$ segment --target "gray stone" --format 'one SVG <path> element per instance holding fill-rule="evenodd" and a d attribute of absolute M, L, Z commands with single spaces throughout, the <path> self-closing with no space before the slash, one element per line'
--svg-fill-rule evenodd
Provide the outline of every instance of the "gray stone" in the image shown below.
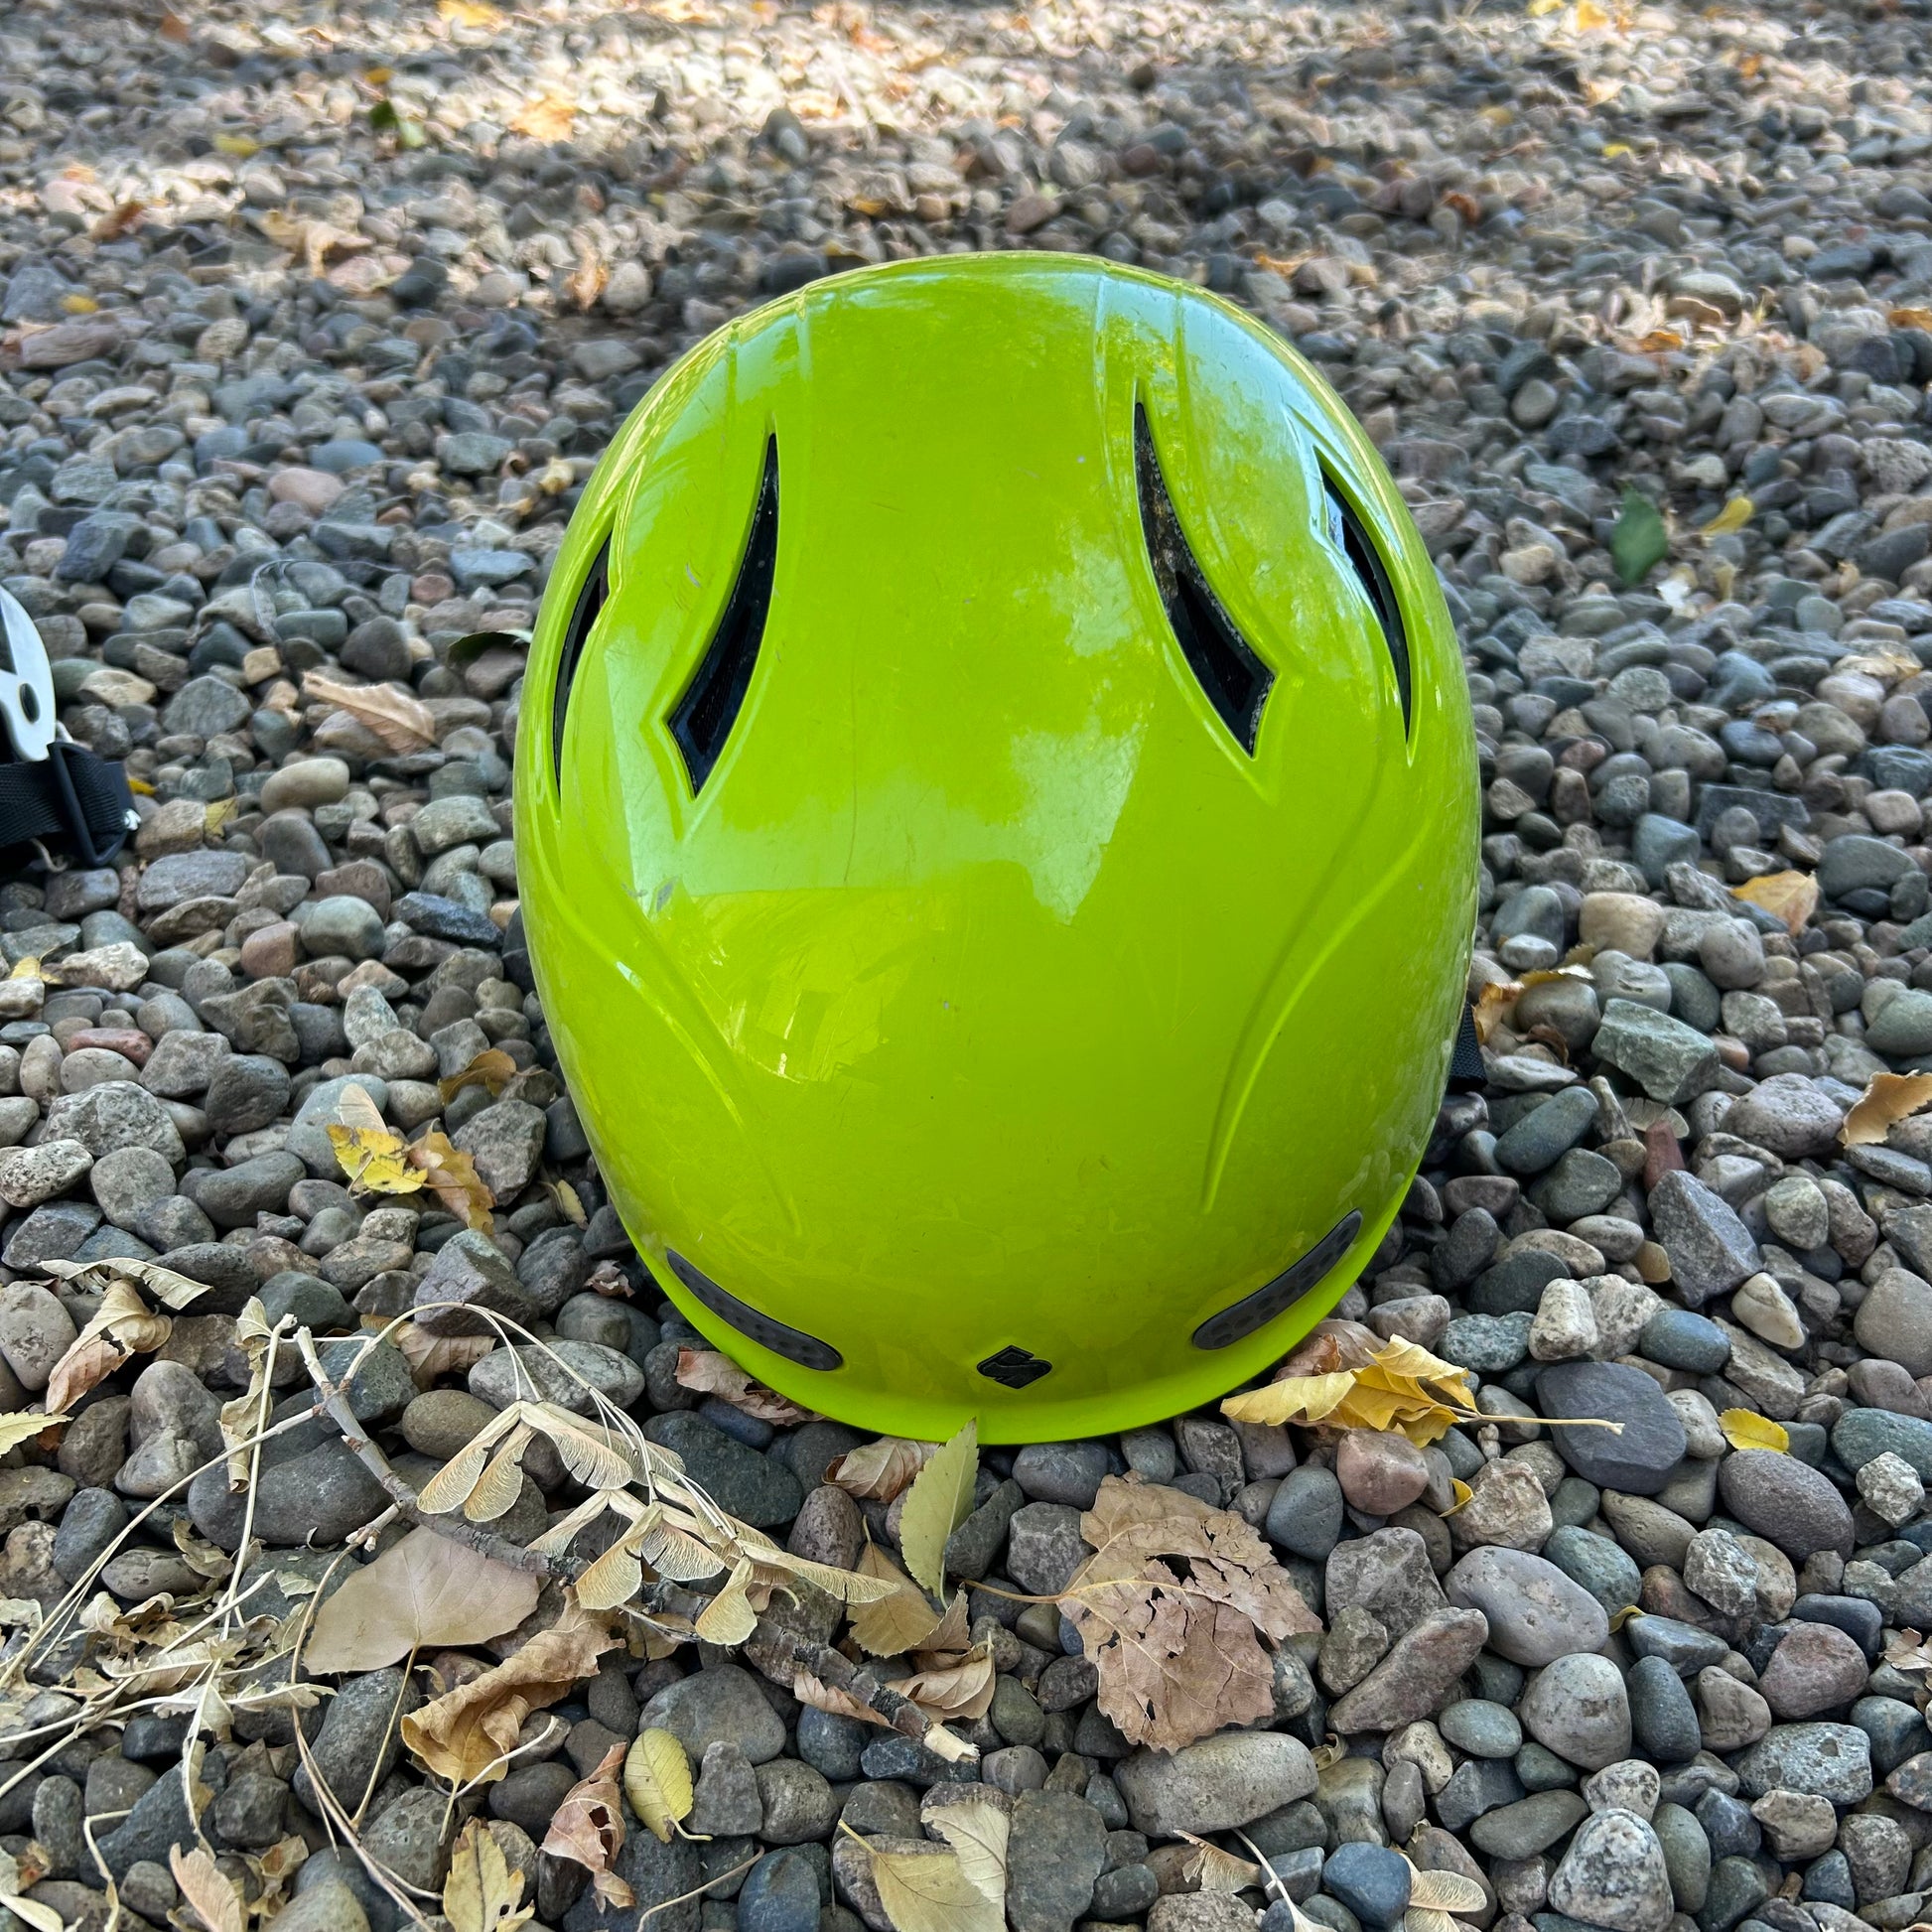
<path fill-rule="evenodd" d="M 1621 1434 L 1606 1428 L 1566 1427 L 1554 1432 L 1559 1452 L 1576 1473 L 1600 1487 L 1653 1496 L 1664 1487 L 1688 1447 L 1683 1424 L 1655 1380 L 1638 1369 L 1610 1362 L 1571 1361 L 1554 1364 L 1539 1373 L 1536 1383 L 1537 1408 L 1543 1415 L 1622 1424 Z"/>
<path fill-rule="evenodd" d="M 1803 1723 L 1775 1725 L 1738 1760 L 1736 1767 L 1745 1794 L 1759 1798 L 1772 1789 L 1784 1788 L 1822 1797 L 1841 1805 L 1857 1804 L 1872 1793 L 1872 1779 L 1868 1741 L 1863 1731 L 1852 1725 L 1832 1723 Z"/>
<path fill-rule="evenodd" d="M 1098 1812 L 1082 1798 L 1066 1791 L 1022 1791 L 1014 1800 L 1009 1839 L 1007 1912 L 1013 1932 L 1071 1932 L 1073 1922 L 1086 1914 L 1107 1856 L 1108 1827 Z"/>
<path fill-rule="evenodd" d="M 803 1499 L 803 1489 L 791 1470 L 770 1457 L 758 1452 L 689 1411 L 652 1416 L 643 1426 L 645 1438 L 679 1454 L 691 1476 L 723 1509 L 758 1528 L 771 1528 L 793 1519 Z M 580 1350 L 595 1344 L 567 1344 Z M 550 1344 L 561 1351 L 564 1344 Z"/>
<path fill-rule="evenodd" d="M 733 1742 L 754 1766 L 777 1757 L 785 1743 L 785 1726 L 750 1672 L 735 1663 L 722 1663 L 698 1671 L 666 1687 L 649 1700 L 639 1716 L 640 1728 L 662 1727 L 677 1736 L 693 1760 L 701 1763 L 712 1742 Z"/>
<path fill-rule="evenodd" d="M 1317 1772 L 1306 1745 L 1280 1732 L 1227 1731 L 1168 1754 L 1140 1749 L 1116 1766 L 1114 1777 L 1128 1805 L 1135 1829 L 1153 1838 L 1187 1830 L 1198 1835 L 1235 1829 L 1314 1792 Z"/>
<path fill-rule="evenodd" d="M 1592 1040 L 1596 1058 L 1630 1075 L 1651 1098 L 1675 1105 L 1707 1090 L 1717 1079 L 1719 1064 L 1715 1042 L 1686 1024 L 1631 1000 L 1613 998 L 1605 1002 L 1602 1021 Z"/>
<path fill-rule="evenodd" d="M 1852 1512 L 1832 1479 L 1791 1455 L 1768 1449 L 1748 1449 L 1727 1454 L 1719 1467 L 1719 1485 L 1726 1508 L 1741 1522 L 1798 1561 L 1827 1549 L 1849 1558 L 1855 1542 Z"/>
<path fill-rule="evenodd" d="M 1528 1551 L 1487 1546 L 1471 1552 L 1457 1563 L 1444 1582 L 1449 1600 L 1456 1606 L 1481 1610 L 1489 1622 L 1488 1647 L 1514 1662 L 1531 1667 L 1547 1665 L 1568 1654 L 1597 1650 L 1608 1638 L 1608 1616 L 1596 1598 L 1553 1564 Z"/>
<path fill-rule="evenodd" d="M 1716 1295 L 1728 1293 L 1759 1268 L 1758 1250 L 1743 1223 L 1722 1197 L 1685 1171 L 1664 1173 L 1648 1196 L 1656 1238 L 1671 1259 L 1673 1279 L 1683 1299 L 1694 1308 Z"/>
<path fill-rule="evenodd" d="M 1539 1673 L 1525 1692 L 1518 1711 L 1525 1727 L 1542 1744 L 1570 1762 L 1593 1770 L 1628 1756 L 1631 1738 L 1631 1720 L 1625 1684 L 1615 1665 L 1602 1656 L 1580 1653 L 1558 1659 Z"/>
<path fill-rule="evenodd" d="M 1550 1881 L 1550 1902 L 1560 1910 L 1585 1923 L 1617 1932 L 1664 1932 L 1673 1911 L 1673 1896 L 1663 1849 L 1647 1820 L 1628 1810 L 1613 1807 L 1596 1812 L 1583 1821 Z"/>

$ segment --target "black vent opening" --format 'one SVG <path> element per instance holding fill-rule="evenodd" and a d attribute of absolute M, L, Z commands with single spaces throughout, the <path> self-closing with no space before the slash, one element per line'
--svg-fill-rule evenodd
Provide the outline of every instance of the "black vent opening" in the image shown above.
<path fill-rule="evenodd" d="M 1362 1214 L 1352 1210 L 1310 1251 L 1266 1284 L 1202 1322 L 1192 1336 L 1193 1345 L 1204 1350 L 1221 1349 L 1247 1337 L 1283 1312 L 1323 1280 L 1347 1252 L 1362 1227 Z"/>
<path fill-rule="evenodd" d="M 1136 474 L 1144 537 L 1170 624 L 1187 662 L 1216 713 L 1250 757 L 1255 752 L 1260 716 L 1275 674 L 1251 649 L 1209 585 L 1182 531 L 1160 466 L 1144 406 L 1137 402 L 1135 413 Z"/>
<path fill-rule="evenodd" d="M 1409 731 L 1412 712 L 1411 663 L 1404 623 L 1387 567 L 1366 526 L 1329 479 L 1325 500 L 1329 539 L 1349 561 L 1373 610 L 1393 665 L 1402 710 L 1405 738 Z"/>
<path fill-rule="evenodd" d="M 570 696 L 585 644 L 608 599 L 610 540 L 607 536 L 585 578 L 569 618 L 560 654 L 553 694 L 552 740 L 554 772 L 560 788 L 564 735 Z"/>
<path fill-rule="evenodd" d="M 1009 1344 L 977 1364 L 978 1373 L 1010 1389 L 1022 1390 L 1051 1372 L 1051 1363 L 1015 1344 Z"/>
<path fill-rule="evenodd" d="M 707 1310 L 750 1339 L 773 1353 L 806 1368 L 828 1372 L 843 1367 L 844 1357 L 836 1347 L 752 1307 L 717 1284 L 677 1252 L 665 1249 L 665 1261 L 685 1289 Z"/>
<path fill-rule="evenodd" d="M 744 703 L 757 660 L 770 601 L 777 543 L 777 463 L 775 438 L 767 439 L 759 496 L 733 592 L 704 657 L 668 721 L 687 766 L 694 795 L 700 790 L 718 760 Z"/>

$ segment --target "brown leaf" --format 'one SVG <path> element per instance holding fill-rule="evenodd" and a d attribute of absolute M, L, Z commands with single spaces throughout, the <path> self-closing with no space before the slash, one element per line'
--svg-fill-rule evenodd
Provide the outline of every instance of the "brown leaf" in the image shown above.
<path fill-rule="evenodd" d="M 1099 1674 L 1098 1704 L 1131 1743 L 1172 1751 L 1230 1725 L 1259 1722 L 1273 1711 L 1273 1664 L 1259 1637 L 1279 1645 L 1288 1635 L 1318 1632 L 1320 1627 L 1266 1542 L 1239 1516 L 1212 1508 L 1181 1491 L 1109 1477 L 1081 1521 L 1081 1535 L 1095 1550 L 1058 1599 Z"/>
<path fill-rule="evenodd" d="M 465 1825 L 456 1842 L 442 1895 L 444 1913 L 454 1932 L 510 1932 L 533 1917 L 533 1907 L 520 1905 L 524 1881 L 521 1873 L 510 1869 L 499 1844 L 483 1819 L 473 1818 Z"/>
<path fill-rule="evenodd" d="M 714 1395 L 753 1418 L 783 1427 L 820 1419 L 816 1412 L 805 1409 L 758 1382 L 722 1352 L 707 1349 L 680 1348 L 674 1379 L 683 1388 Z"/>
<path fill-rule="evenodd" d="M 955 1720 L 976 1720 L 987 1715 L 995 1688 L 995 1670 L 990 1651 L 982 1644 L 962 1657 L 915 1672 L 893 1686 L 935 1722 Z"/>
<path fill-rule="evenodd" d="M 566 290 L 580 310 L 587 311 L 594 306 L 609 281 L 609 267 L 594 249 L 586 248 L 580 253 L 575 269 L 566 281 Z"/>
<path fill-rule="evenodd" d="M 359 686 L 345 684 L 310 670 L 304 677 L 304 696 L 317 701 L 338 706 L 366 726 L 387 749 L 400 754 L 426 749 L 436 743 L 435 721 L 427 706 L 412 693 L 393 683 Z"/>
<path fill-rule="evenodd" d="M 892 1728 L 889 1722 L 861 1700 L 839 1687 L 828 1685 L 811 1673 L 799 1671 L 793 1680 L 792 1693 L 800 1703 L 833 1715 L 849 1717 L 861 1722 Z"/>
<path fill-rule="evenodd" d="M 392 1331 L 390 1336 L 408 1360 L 414 1378 L 420 1387 L 427 1387 L 443 1374 L 465 1371 L 497 1346 L 495 1335 L 450 1335 L 430 1334 L 411 1321 Z"/>
<path fill-rule="evenodd" d="M 931 1646 L 942 1621 L 927 1599 L 882 1549 L 868 1541 L 857 1564 L 859 1574 L 895 1584 L 894 1593 L 876 1602 L 855 1605 L 851 1617 L 851 1635 L 862 1648 L 876 1656 L 893 1656 Z"/>
<path fill-rule="evenodd" d="M 1932 1073 L 1895 1074 L 1881 1071 L 1872 1075 L 1863 1096 L 1848 1113 L 1840 1133 L 1841 1142 L 1847 1146 L 1873 1145 L 1885 1142 L 1889 1127 L 1932 1102 Z"/>
<path fill-rule="evenodd" d="M 507 1052 L 498 1047 L 491 1047 L 478 1053 L 459 1073 L 439 1082 L 439 1095 L 445 1107 L 465 1088 L 473 1084 L 483 1084 L 494 1098 L 517 1074 L 518 1068 Z"/>
<path fill-rule="evenodd" d="M 580 1863 L 591 1872 L 596 1896 L 606 1906 L 623 1910 L 636 1902 L 631 1888 L 611 1866 L 624 1840 L 622 1803 L 616 1777 L 625 1758 L 625 1746 L 621 1742 L 613 1745 L 592 1773 L 573 1786 L 559 1805 L 539 1851 Z"/>
<path fill-rule="evenodd" d="M 522 1725 L 531 1712 L 559 1702 L 597 1669 L 597 1659 L 617 1641 L 572 1605 L 552 1628 L 538 1633 L 508 1660 L 402 1719 L 402 1739 L 434 1775 L 454 1783 L 492 1782 L 506 1775 L 505 1753 L 514 1747 Z"/>
<path fill-rule="evenodd" d="M 209 1932 L 243 1932 L 244 1917 L 240 1901 L 233 1886 L 207 1851 L 199 1845 L 186 1849 L 177 1844 L 170 1849 L 170 1868 L 190 1908 Z"/>
<path fill-rule="evenodd" d="M 97 219 L 89 228 L 89 238 L 98 241 L 118 239 L 140 225 L 147 213 L 146 205 L 137 199 L 120 202 L 112 210 Z"/>
<path fill-rule="evenodd" d="M 1732 889 L 1732 896 L 1758 907 L 1783 921 L 1788 931 L 1794 938 L 1800 934 L 1819 905 L 1820 891 L 1815 875 L 1793 870 L 1758 876 Z"/>
<path fill-rule="evenodd" d="M 441 1129 L 431 1131 L 407 1148 L 408 1163 L 423 1174 L 424 1183 L 450 1212 L 463 1219 L 470 1228 L 486 1233 L 491 1232 L 494 1196 L 478 1172 L 472 1155 L 456 1148 Z"/>
<path fill-rule="evenodd" d="M 149 1310 L 128 1281 L 110 1280 L 98 1309 L 54 1367 L 47 1386 L 46 1403 L 50 1413 L 63 1412 L 137 1353 L 155 1351 L 166 1343 L 173 1330 L 172 1318 Z"/>
<path fill-rule="evenodd" d="M 186 21 L 171 11 L 163 14 L 158 31 L 164 39 L 176 44 L 187 44 L 191 38 L 191 32 Z"/>
<path fill-rule="evenodd" d="M 1480 1044 L 1487 1044 L 1523 990 L 1518 981 L 1484 984 L 1478 993 L 1472 1009 L 1472 1022 Z"/>
<path fill-rule="evenodd" d="M 825 1480 L 857 1497 L 891 1502 L 909 1485 L 927 1460 L 938 1450 L 938 1444 L 886 1437 L 850 1451 L 831 1462 L 825 1470 Z"/>
<path fill-rule="evenodd" d="M 575 104 L 554 95 L 546 95 L 525 104 L 511 119 L 508 125 L 511 131 L 541 142 L 560 143 L 570 139 L 576 111 Z"/>
<path fill-rule="evenodd" d="M 303 1660 L 312 1671 L 360 1673 L 385 1668 L 416 1649 L 480 1644 L 513 1629 L 534 1609 L 541 1586 L 535 1574 L 493 1560 L 431 1529 L 419 1526 L 364 1568 L 355 1571 L 319 1609 Z"/>

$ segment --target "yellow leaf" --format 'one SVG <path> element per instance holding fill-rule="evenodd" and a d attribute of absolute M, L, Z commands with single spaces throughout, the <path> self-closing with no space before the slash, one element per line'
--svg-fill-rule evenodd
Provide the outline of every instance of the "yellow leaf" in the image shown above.
<path fill-rule="evenodd" d="M 1815 876 L 1790 869 L 1784 872 L 1756 877 L 1732 889 L 1733 897 L 1746 901 L 1783 920 L 1788 931 L 1796 938 L 1818 907 L 1820 893 Z"/>
<path fill-rule="evenodd" d="M 493 1046 L 478 1053 L 461 1072 L 438 1082 L 439 1096 L 446 1107 L 467 1085 L 483 1084 L 494 1098 L 516 1076 L 518 1068 L 506 1051 Z"/>
<path fill-rule="evenodd" d="M 908 1491 L 900 1519 L 899 1543 L 910 1576 L 934 1596 L 944 1596 L 946 1546 L 953 1532 L 973 1509 L 978 1462 L 977 1424 L 970 1419 L 957 1435 L 939 1449 L 923 1466 Z"/>
<path fill-rule="evenodd" d="M 933 1813 L 930 1829 L 937 1832 L 954 1851 L 969 1881 L 995 1906 L 1003 1910 L 1007 1891 L 1010 1815 L 991 1801 L 983 1798 L 946 1806 Z"/>
<path fill-rule="evenodd" d="M 1315 1375 L 1287 1377 L 1259 1389 L 1226 1399 L 1221 1411 L 1233 1421 L 1277 1425 L 1293 1421 L 1307 1427 L 1327 1419 L 1354 1389 L 1353 1371 L 1340 1371 Z"/>
<path fill-rule="evenodd" d="M 339 1162 L 348 1179 L 351 1191 L 363 1190 L 387 1193 L 409 1193 L 423 1188 L 427 1176 L 409 1163 L 404 1142 L 396 1133 L 330 1124 L 326 1130 Z"/>
<path fill-rule="evenodd" d="M 860 1556 L 859 1574 L 895 1584 L 894 1593 L 877 1601 L 856 1606 L 851 1617 L 851 1635 L 862 1648 L 876 1656 L 893 1656 L 927 1647 L 941 1620 L 924 1597 L 884 1552 L 869 1541 Z"/>
<path fill-rule="evenodd" d="M 1563 0 L 1529 0 L 1527 11 L 1530 18 L 1541 18 L 1560 10 Z"/>
<path fill-rule="evenodd" d="M 1893 329 L 1913 328 L 1932 331 L 1932 308 L 1916 307 L 1905 307 L 1891 310 L 1887 319 Z"/>
<path fill-rule="evenodd" d="M 450 1869 L 442 1894 L 443 1911 L 454 1932 L 508 1932 L 533 1917 L 533 1907 L 518 1909 L 523 1889 L 523 1874 L 511 1869 L 498 1843 L 482 1819 L 472 1819 L 465 1825 L 452 1850 Z"/>
<path fill-rule="evenodd" d="M 1754 1412 L 1739 1408 L 1731 1408 L 1722 1413 L 1719 1420 L 1725 1437 L 1733 1449 L 1763 1449 L 1786 1451 L 1789 1448 L 1789 1436 L 1783 1426 Z"/>
<path fill-rule="evenodd" d="M 1750 520 L 1754 512 L 1754 501 L 1747 495 L 1738 495 L 1730 499 L 1717 517 L 1703 527 L 1701 534 L 1706 538 L 1732 533 L 1743 528 Z"/>
<path fill-rule="evenodd" d="M 1618 1631 L 1633 1619 L 1641 1617 L 1646 1613 L 1634 1604 L 1627 1604 L 1620 1607 L 1609 1616 L 1609 1627 L 1612 1632 Z"/>
<path fill-rule="evenodd" d="M 568 1181 L 559 1179 L 553 1183 L 553 1189 L 559 1206 L 573 1225 L 581 1229 L 588 1225 L 588 1217 L 577 1190 Z"/>
<path fill-rule="evenodd" d="M 629 1747 L 622 1770 L 623 1791 L 639 1821 L 662 1843 L 669 1843 L 679 1823 L 689 1814 L 695 1797 L 690 1763 L 682 1742 L 670 1731 L 654 1727 L 641 1730 Z"/>
<path fill-rule="evenodd" d="M 872 1849 L 872 1875 L 883 1907 L 896 1932 L 1003 1932 L 1005 1914 L 973 1881 L 955 1853 L 887 1853 Z"/>
<path fill-rule="evenodd" d="M 480 31 L 494 30 L 502 25 L 506 17 L 502 11 L 480 0 L 441 0 L 438 9 L 439 17 L 450 25 Z"/>
<path fill-rule="evenodd" d="M 576 111 L 575 104 L 553 95 L 546 95 L 525 104 L 509 121 L 510 130 L 541 142 L 562 142 L 570 139 Z"/>
<path fill-rule="evenodd" d="M 1633 151 L 1628 144 L 1618 142 L 1607 144 L 1602 150 L 1602 157 L 1606 160 L 1611 160 L 1629 156 Z"/>
<path fill-rule="evenodd" d="M 406 1161 L 416 1173 L 415 1186 L 427 1185 L 447 1209 L 465 1221 L 470 1228 L 487 1233 L 493 1225 L 490 1212 L 495 1197 L 481 1176 L 470 1154 L 456 1148 L 441 1129 L 431 1131 L 406 1149 Z M 405 1191 L 391 1187 L 381 1191 Z"/>
<path fill-rule="evenodd" d="M 32 956 L 25 956 L 13 967 L 8 976 L 9 980 L 20 980 L 37 979 L 43 977 L 42 963 L 39 958 Z"/>
<path fill-rule="evenodd" d="M 187 1903 L 208 1932 L 243 1932 L 243 1911 L 231 1881 L 222 1873 L 209 1852 L 199 1845 L 185 1851 L 179 1843 L 170 1849 L 170 1867 Z"/>
<path fill-rule="evenodd" d="M 1846 1146 L 1872 1145 L 1884 1142 L 1890 1125 L 1913 1114 L 1932 1101 L 1932 1073 L 1896 1074 L 1881 1071 L 1872 1075 L 1863 1096 L 1848 1113 L 1839 1137 Z"/>
<path fill-rule="evenodd" d="M 1575 18 L 1575 29 L 1580 33 L 1605 29 L 1611 25 L 1611 16 L 1591 0 L 1578 0 Z"/>
<path fill-rule="evenodd" d="M 227 134 L 216 134 L 213 138 L 213 144 L 218 152 L 236 159 L 247 159 L 259 152 L 259 144 L 246 136 Z"/>
<path fill-rule="evenodd" d="M 1473 1495 L 1471 1485 L 1459 1478 L 1451 1477 L 1450 1484 L 1453 1500 L 1449 1509 L 1443 1511 L 1442 1515 L 1446 1518 L 1458 1512 L 1469 1503 Z"/>

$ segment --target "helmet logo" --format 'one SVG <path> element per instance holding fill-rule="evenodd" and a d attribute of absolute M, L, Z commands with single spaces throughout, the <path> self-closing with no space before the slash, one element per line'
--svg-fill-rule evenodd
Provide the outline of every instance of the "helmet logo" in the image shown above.
<path fill-rule="evenodd" d="M 1011 1389 L 1018 1390 L 1025 1388 L 1051 1372 L 1052 1364 L 1016 1345 L 1008 1345 L 976 1365 L 979 1373 Z"/>
<path fill-rule="evenodd" d="M 1137 400 L 1135 411 L 1136 472 L 1144 535 L 1149 557 L 1173 635 L 1210 704 L 1244 750 L 1253 757 L 1262 710 L 1276 674 L 1248 644 L 1208 583 L 1180 525 L 1159 463 L 1145 409 Z"/>
<path fill-rule="evenodd" d="M 729 602 L 692 680 L 669 717 L 670 728 L 684 759 L 694 795 L 701 790 L 722 752 L 746 698 L 762 636 L 771 594 L 777 539 L 778 484 L 775 437 L 767 439 L 759 493 L 746 547 Z"/>

